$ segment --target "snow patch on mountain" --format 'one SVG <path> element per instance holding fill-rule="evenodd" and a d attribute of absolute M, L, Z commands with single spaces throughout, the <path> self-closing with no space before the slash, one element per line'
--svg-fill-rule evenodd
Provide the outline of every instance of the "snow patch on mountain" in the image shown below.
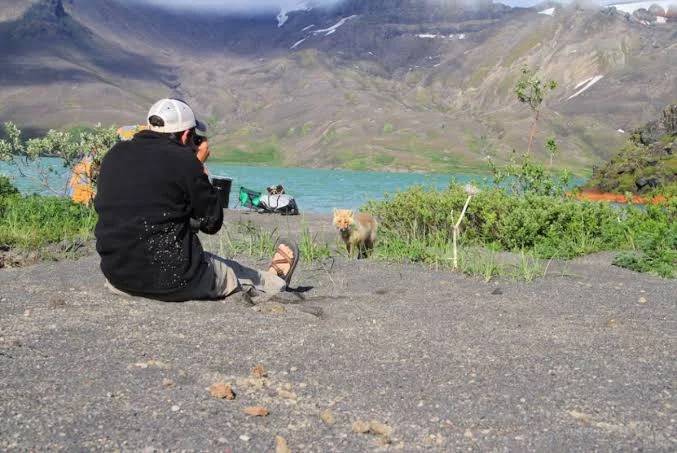
<path fill-rule="evenodd" d="M 297 3 L 289 7 L 282 7 L 279 12 L 277 16 L 278 24 L 278 28 L 282 27 L 287 21 L 289 17 L 288 16 L 289 13 L 295 11 L 308 11 L 312 9 L 309 5 L 307 1 L 298 1 Z"/>
<path fill-rule="evenodd" d="M 294 49 L 295 48 L 305 41 L 308 38 L 304 38 L 294 43 L 290 48 L 290 49 Z"/>
<path fill-rule="evenodd" d="M 579 95 L 588 89 L 605 76 L 602 75 L 597 75 L 590 78 L 578 84 L 577 84 L 575 88 L 579 88 L 583 85 L 579 90 L 572 95 L 567 98 L 567 101 Z"/>
<path fill-rule="evenodd" d="M 593 78 L 591 77 L 590 77 L 578 83 L 574 88 L 575 89 L 577 89 L 587 83 Z"/>
<path fill-rule="evenodd" d="M 554 15 L 555 8 L 553 7 L 554 8 L 549 8 L 538 12 L 538 14 L 540 14 L 552 16 Z"/>
<path fill-rule="evenodd" d="M 444 39 L 456 39 L 463 40 L 466 38 L 466 34 L 464 33 L 455 34 L 451 34 L 447 36 L 439 34 L 423 33 L 421 34 L 416 34 L 416 37 L 423 39 L 433 39 L 437 38 Z"/>
<path fill-rule="evenodd" d="M 328 36 L 336 32 L 337 29 L 343 25 L 349 20 L 353 19 L 357 17 L 357 15 L 351 15 L 351 16 L 344 18 L 340 19 L 336 24 L 330 27 L 323 29 L 315 30 L 311 32 L 314 34 L 318 34 L 325 33 L 325 36 Z"/>
<path fill-rule="evenodd" d="M 349 20 L 353 19 L 357 17 L 357 15 L 354 15 L 340 19 L 336 24 L 335 24 L 330 27 L 316 30 L 309 30 L 316 25 L 310 25 L 302 29 L 301 31 L 310 31 L 310 34 L 308 34 L 303 38 L 294 43 L 290 48 L 291 51 L 296 48 L 305 41 L 312 36 L 317 35 L 324 34 L 324 36 L 329 36 L 333 34 L 343 25 Z"/>

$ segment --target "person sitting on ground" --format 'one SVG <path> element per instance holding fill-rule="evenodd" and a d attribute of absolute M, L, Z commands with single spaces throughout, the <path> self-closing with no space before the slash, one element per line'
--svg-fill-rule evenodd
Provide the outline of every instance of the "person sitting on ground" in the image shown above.
<path fill-rule="evenodd" d="M 196 120 L 194 113 L 185 102 L 174 99 L 162 99 L 153 105 L 148 112 L 148 130 L 139 131 L 131 140 L 116 143 L 102 160 L 94 205 L 99 218 L 95 228 L 96 248 L 101 260 L 100 267 L 107 280 L 105 285 L 113 293 L 144 297 L 165 301 L 179 301 L 222 298 L 239 291 L 272 294 L 286 290 L 299 258 L 298 246 L 292 241 L 280 240 L 268 271 L 258 271 L 204 251 L 197 233 L 216 234 L 223 225 L 223 210 L 219 196 L 211 184 L 205 171 L 204 163 L 209 156 L 209 144 L 205 137 L 206 127 Z"/>

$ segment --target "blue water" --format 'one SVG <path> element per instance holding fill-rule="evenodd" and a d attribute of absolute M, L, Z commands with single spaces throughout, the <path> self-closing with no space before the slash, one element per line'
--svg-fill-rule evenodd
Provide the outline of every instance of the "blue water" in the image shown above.
<path fill-rule="evenodd" d="M 208 166 L 212 176 L 225 176 L 233 179 L 230 200 L 230 207 L 236 206 L 240 186 L 257 191 L 265 191 L 266 187 L 279 184 L 284 185 L 286 193 L 294 197 L 301 212 L 329 212 L 334 208 L 348 208 L 357 209 L 369 200 L 381 200 L 386 193 L 395 193 L 417 184 L 429 187 L 443 188 L 448 186 L 452 175 L 460 182 L 475 180 L 479 183 L 482 178 L 463 175 L 373 172 L 342 170 L 287 168 L 236 167 L 210 163 Z"/>
<path fill-rule="evenodd" d="M 422 185 L 427 188 L 446 188 L 453 177 L 459 183 L 473 182 L 478 185 L 483 186 L 486 177 L 455 174 L 397 173 L 318 169 L 231 166 L 209 161 L 208 166 L 211 175 L 229 177 L 233 180 L 230 194 L 229 208 L 238 208 L 238 195 L 240 186 L 256 191 L 264 192 L 267 186 L 282 184 L 287 193 L 294 197 L 301 212 L 327 213 L 334 208 L 346 208 L 357 209 L 369 200 L 381 200 L 386 193 L 394 193 L 405 190 L 413 185 Z M 21 171 L 27 176 L 20 176 L 15 165 L 0 162 L 0 174 L 9 175 L 23 193 L 55 194 L 54 190 L 47 190 L 44 181 L 49 181 L 49 186 L 61 195 L 66 194 L 66 183 L 69 173 L 64 167 L 62 161 L 56 158 L 43 158 L 41 168 L 37 169 L 34 165 Z"/>
<path fill-rule="evenodd" d="M 0 175 L 9 176 L 22 193 L 38 193 L 44 195 L 65 195 L 67 188 L 66 186 L 70 172 L 64 165 L 62 160 L 58 158 L 43 158 L 37 162 L 26 162 L 24 159 L 16 158 L 13 164 L 6 162 L 0 161 Z"/>

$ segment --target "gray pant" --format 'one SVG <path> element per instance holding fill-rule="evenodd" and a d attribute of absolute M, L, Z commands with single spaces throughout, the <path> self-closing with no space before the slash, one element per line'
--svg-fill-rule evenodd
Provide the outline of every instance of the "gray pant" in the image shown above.
<path fill-rule="evenodd" d="M 240 291 L 248 291 L 252 288 L 268 297 L 281 292 L 286 288 L 286 282 L 275 273 L 268 271 L 260 271 L 246 267 L 235 261 L 222 258 L 208 252 L 203 252 L 208 266 L 199 282 L 189 288 L 181 289 L 174 293 L 166 294 L 153 298 L 171 302 L 205 299 L 220 299 Z M 114 287 L 106 281 L 106 287 L 112 292 L 119 295 L 129 295 Z"/>

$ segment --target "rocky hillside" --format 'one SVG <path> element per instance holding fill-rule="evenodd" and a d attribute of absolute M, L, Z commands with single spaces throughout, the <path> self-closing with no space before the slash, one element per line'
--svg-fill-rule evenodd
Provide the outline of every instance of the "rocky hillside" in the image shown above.
<path fill-rule="evenodd" d="M 623 193 L 627 192 L 638 193 L 646 193 L 668 185 L 677 183 L 677 104 L 672 104 L 663 110 L 661 118 L 650 122 L 634 131 L 628 141 L 623 147 L 621 151 L 602 167 L 594 169 L 589 187 L 603 192 Z"/>
<path fill-rule="evenodd" d="M 468 8 L 452 2 L 424 3 L 420 0 L 347 0 L 334 8 L 293 11 L 282 15 L 233 16 L 165 11 L 114 0 L 14 0 L 0 7 L 0 65 L 0 120 L 13 120 L 29 130 L 96 122 L 122 124 L 140 122 L 154 98 L 177 95 L 189 101 L 212 126 L 214 147 L 219 157 L 240 161 L 293 165 L 401 170 L 433 169 L 441 171 L 480 165 L 488 154 L 497 160 L 525 147 L 532 113 L 517 101 L 512 90 L 524 63 L 538 69 L 540 76 L 558 81 L 560 87 L 547 99 L 536 139 L 536 156 L 548 156 L 541 145 L 547 136 L 555 135 L 560 143 L 562 165 L 583 169 L 610 157 L 626 138 L 625 130 L 656 117 L 677 88 L 677 27 L 674 23 L 644 23 L 621 11 L 552 6 L 551 10 L 513 8 L 487 2 Z M 24 15 L 15 13 L 22 4 Z"/>
<path fill-rule="evenodd" d="M 144 104 L 154 97 L 166 94 L 168 89 L 156 81 L 167 71 L 162 64 L 146 58 L 130 49 L 126 44 L 108 40 L 68 12 L 60 0 L 42 0 L 34 2 L 14 0 L 15 11 L 23 4 L 22 13 L 10 20 L 0 23 L 0 113 L 0 121 L 14 121 L 27 131 L 42 131 L 52 127 L 66 127 L 74 125 L 131 121 L 138 116 L 129 112 L 136 109 L 139 101 L 138 93 L 144 93 Z"/>

